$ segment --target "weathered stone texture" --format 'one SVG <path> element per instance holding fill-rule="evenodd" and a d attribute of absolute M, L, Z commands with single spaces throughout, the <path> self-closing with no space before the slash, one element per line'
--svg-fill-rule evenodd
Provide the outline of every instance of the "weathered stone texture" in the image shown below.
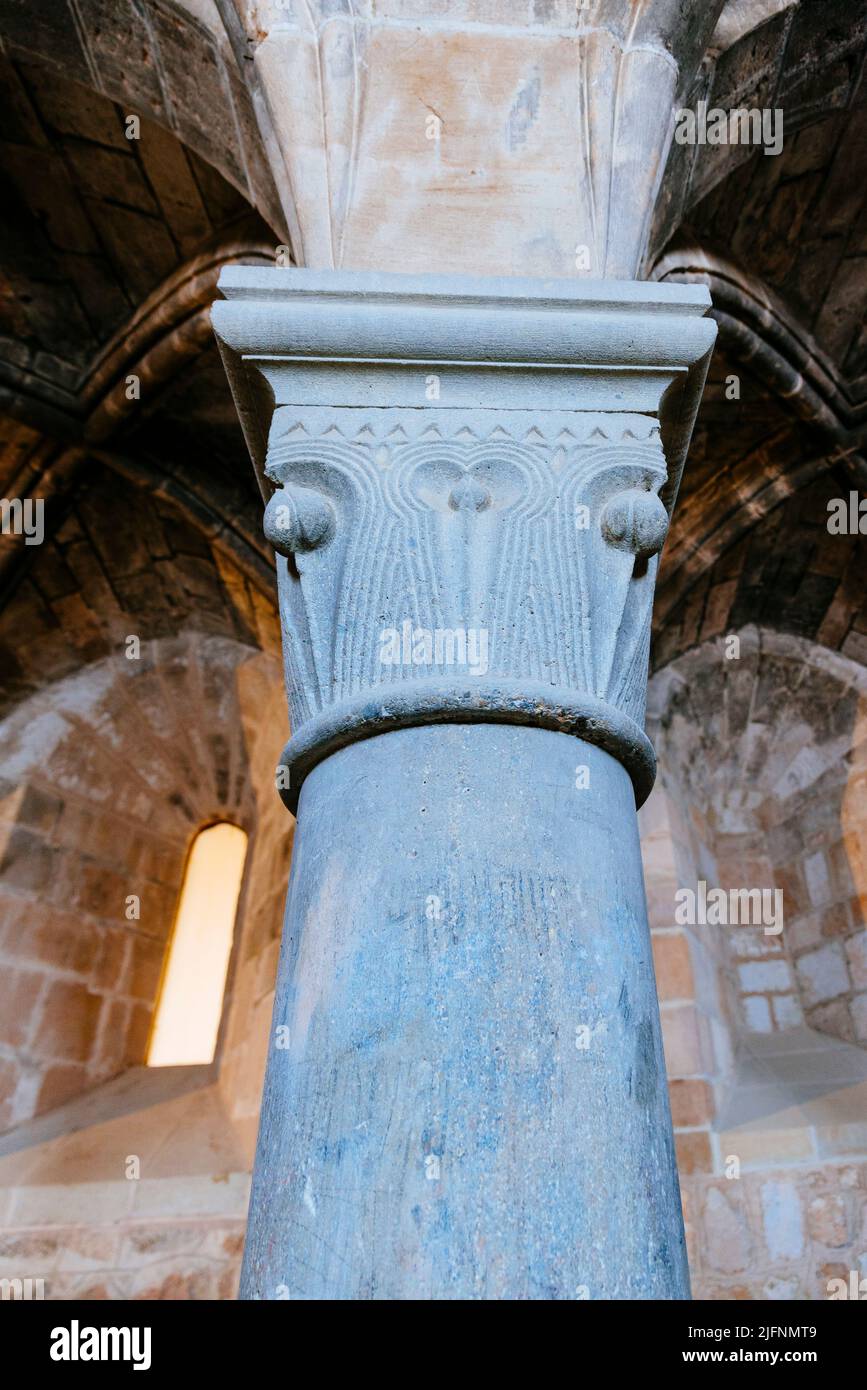
<path fill-rule="evenodd" d="M 829 1298 L 829 1279 L 842 1278 L 848 1288 L 851 1270 L 864 1277 L 865 1259 L 863 1223 L 867 1214 L 867 1162 L 791 1167 L 746 1173 L 736 1182 L 712 1178 L 685 1178 L 685 1209 L 696 1212 L 695 1237 L 690 1247 L 694 1297 L 707 1299 L 822 1300 Z"/>

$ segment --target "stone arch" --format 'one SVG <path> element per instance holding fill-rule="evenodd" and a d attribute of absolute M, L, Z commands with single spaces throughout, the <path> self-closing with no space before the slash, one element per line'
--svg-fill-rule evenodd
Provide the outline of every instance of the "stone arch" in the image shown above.
<path fill-rule="evenodd" d="M 865 38 L 863 7 L 844 0 L 832 0 L 820 6 L 804 3 L 764 3 L 755 6 L 729 4 L 682 106 L 695 110 L 701 100 L 711 109 L 764 109 L 781 112 L 788 145 L 788 135 L 803 134 L 810 141 L 823 138 L 836 125 L 835 134 L 852 132 L 863 116 L 857 101 Z M 730 178 L 760 160 L 770 169 L 780 157 L 767 157 L 750 144 L 673 144 L 670 149 L 663 182 L 666 195 L 658 200 L 647 262 L 649 268 L 681 224 L 689 222 L 700 201 L 718 194 L 733 201 L 725 186 Z"/>
<path fill-rule="evenodd" d="M 11 1182 L 20 1206 L 4 1233 L 4 1249 L 58 1259 L 62 1246 L 83 1243 L 103 1263 L 98 1275 L 53 1275 L 52 1289 L 76 1296 L 157 1297 L 234 1295 L 250 1164 L 257 1124 L 293 824 L 275 792 L 273 765 L 288 733 L 276 617 L 255 483 L 231 446 L 215 449 L 191 398 L 189 377 L 179 377 L 162 393 L 158 433 L 113 440 L 113 449 L 65 449 L 26 427 L 6 422 L 4 465 L 46 501 L 46 540 L 30 549 L 11 536 L 6 591 L 15 601 L 0 607 L 0 658 L 7 673 L 2 710 L 4 749 L 0 796 L 0 1176 L 4 1205 Z M 211 1067 L 152 1069 L 142 1066 L 155 994 L 188 844 L 202 824 L 227 813 L 251 831 L 216 1060 Z M 174 458 L 158 447 L 176 393 L 190 425 Z M 100 1230 L 82 1229 L 77 1214 L 97 1190 Z M 131 1152 L 141 1159 L 143 1182 L 126 1182 L 125 1162 Z M 124 911 L 130 894 L 142 898 L 142 917 L 128 921 Z M 120 1279 L 109 1270 L 121 1241 L 128 1272 Z M 127 659 L 128 636 L 140 638 L 140 660 Z M 8 1007 L 6 988 L 19 990 L 15 1010 Z M 133 1195 L 142 1209 L 128 1216 Z"/>
<path fill-rule="evenodd" d="M 651 680 L 647 718 L 660 758 L 660 797 L 665 803 L 674 862 L 657 920 L 670 930 L 679 922 L 688 940 L 692 1000 L 702 1068 L 714 1086 L 716 1116 L 731 1114 L 733 1097 L 742 1113 L 745 1055 L 825 1050 L 827 1065 L 813 1092 L 800 1094 L 805 1104 L 840 1086 L 848 1078 L 867 1080 L 867 1075 L 867 869 L 867 675 L 862 664 L 797 636 L 755 626 L 697 646 L 660 670 Z M 704 898 L 719 889 L 728 901 L 721 922 L 695 908 L 704 884 Z M 779 1094 L 755 1095 L 750 1103 L 785 1109 Z M 761 908 L 747 907 L 743 894 L 754 889 L 767 893 Z M 840 1044 L 836 1054 L 808 1036 L 812 1032 Z M 687 919 L 676 915 L 687 889 Z"/>
<path fill-rule="evenodd" d="M 673 658 L 651 678 L 647 722 L 661 761 L 657 787 L 643 811 L 642 843 L 694 1296 L 710 1298 L 826 1298 L 834 1259 L 857 1267 L 859 1205 L 852 1175 L 864 1161 L 867 1108 L 867 765 L 864 716 L 867 701 L 864 665 L 809 638 L 748 625 L 737 630 L 741 654 L 728 657 L 725 637 L 706 640 Z M 783 932 L 766 935 L 762 926 L 679 923 L 675 911 L 681 889 L 695 890 L 700 880 L 725 891 L 769 887 L 782 891 Z"/>
<path fill-rule="evenodd" d="M 709 495 L 712 459 L 698 456 L 696 472 L 705 476 L 685 501 L 685 528 L 672 536 L 663 557 L 654 615 L 653 665 L 658 670 L 691 647 L 751 624 L 804 637 L 861 663 L 867 662 L 867 618 L 861 574 L 865 555 L 865 537 L 850 523 L 841 535 L 828 528 L 841 503 L 851 513 L 853 481 L 842 460 L 828 460 L 819 475 L 805 478 L 802 465 L 810 446 L 798 445 L 798 433 L 785 427 L 778 431 L 779 416 L 771 419 L 772 441 L 745 458 L 729 456 L 718 472 L 731 468 L 733 485 L 756 486 L 750 507 L 740 506 L 726 517 Z M 761 412 L 761 401 L 750 402 L 750 412 Z M 714 404 L 711 428 L 719 408 Z M 737 523 L 736 512 L 748 514 Z"/>
<path fill-rule="evenodd" d="M 3 898 L 3 988 L 21 989 L 27 1008 L 11 1011 L 0 1049 L 0 1127 L 18 1126 L 143 1060 L 150 1016 L 188 842 L 204 822 L 228 816 L 251 832 L 247 882 L 231 989 L 271 988 L 261 953 L 276 949 L 291 824 L 274 791 L 273 766 L 287 730 L 274 602 L 236 565 L 195 502 L 178 508 L 160 488 L 148 490 L 93 466 L 70 495 L 68 510 L 13 575 L 16 602 L 0 611 L 0 647 L 8 674 L 4 692 L 0 892 Z M 228 1000 L 220 1072 L 241 1079 L 254 1052 L 250 1024 L 231 1024 Z M 128 897 L 139 897 L 142 916 L 127 918 Z"/>
<path fill-rule="evenodd" d="M 149 0 L 146 6 L 125 0 L 109 5 L 77 5 L 65 0 L 39 7 L 39 16 L 10 0 L 0 3 L 0 29 L 8 55 L 42 63 L 166 128 L 210 164 L 286 239 L 283 215 L 248 89 L 244 84 L 216 7 L 176 4 L 168 0 Z"/>
<path fill-rule="evenodd" d="M 5 926 L 2 944 L 4 987 L 18 997 L 3 1039 L 3 1128 L 22 1123 L 142 1061 L 188 846 L 202 825 L 227 818 L 248 831 L 251 839 L 238 925 L 233 990 L 248 988 L 244 975 L 277 938 L 291 824 L 273 792 L 274 729 L 284 717 L 279 665 L 274 657 L 240 642 L 188 630 L 147 644 L 139 661 L 120 653 L 80 669 L 21 702 L 2 722 L 5 778 L 0 879 Z M 243 1039 L 234 1034 L 228 1048 L 237 1072 Z"/>
<path fill-rule="evenodd" d="M 741 1028 L 759 1032 L 782 1031 L 801 1022 L 849 1042 L 867 1043 L 867 674 L 860 664 L 797 636 L 748 627 L 736 634 L 740 655 L 727 658 L 726 638 L 703 644 L 663 669 L 654 680 L 654 716 L 663 782 L 673 802 L 682 809 L 679 838 L 697 872 L 714 886 L 779 888 L 784 899 L 785 925 L 779 936 L 730 926 L 724 932 L 730 959 L 740 962 L 733 971 L 731 1010 Z"/>

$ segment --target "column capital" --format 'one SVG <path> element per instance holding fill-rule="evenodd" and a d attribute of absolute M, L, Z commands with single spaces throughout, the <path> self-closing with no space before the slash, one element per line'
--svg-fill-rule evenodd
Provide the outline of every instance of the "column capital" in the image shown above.
<path fill-rule="evenodd" d="M 628 768 L 640 804 L 652 786 L 655 758 L 642 729 L 653 586 L 716 331 L 704 287 L 626 281 L 547 281 L 230 267 L 222 273 L 213 321 L 266 505 L 265 530 L 276 549 L 293 736 L 284 754 L 281 795 L 293 811 L 305 776 L 323 758 L 350 742 L 395 728 L 438 722 L 510 722 L 573 733 L 608 750 Z"/>

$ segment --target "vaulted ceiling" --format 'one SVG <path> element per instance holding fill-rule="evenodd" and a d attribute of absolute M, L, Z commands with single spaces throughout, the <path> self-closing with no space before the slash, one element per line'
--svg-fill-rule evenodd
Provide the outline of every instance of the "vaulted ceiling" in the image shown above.
<path fill-rule="evenodd" d="M 6 414 L 3 486 L 8 496 L 41 481 L 64 494 L 95 467 L 171 499 L 264 587 L 270 583 L 257 494 L 207 316 L 219 269 L 227 260 L 270 261 L 286 233 L 241 54 L 214 5 L 59 3 L 0 0 L 0 165 L 5 187 L 5 215 L 0 238 L 0 410 Z M 709 283 L 721 332 L 660 577 L 655 623 L 663 651 L 696 639 L 681 619 L 687 605 L 710 604 L 745 537 L 776 526 L 786 501 L 824 477 L 836 491 L 865 482 L 862 439 L 867 428 L 867 241 L 861 213 L 867 191 L 867 0 L 729 0 L 686 102 L 777 108 L 784 114 L 785 148 L 776 158 L 744 146 L 673 146 L 660 191 L 647 274 Z M 785 620 L 803 628 L 815 585 L 802 613 L 794 599 Z M 138 139 L 128 139 L 131 114 L 139 118 Z"/>
<path fill-rule="evenodd" d="M 821 606 L 833 603 L 837 588 L 827 567 L 826 501 L 867 483 L 867 238 L 862 217 L 867 193 L 867 4 L 862 0 L 805 1 L 783 5 L 719 56 L 708 55 L 688 103 L 706 100 L 711 108 L 760 107 L 783 113 L 784 149 L 776 157 L 744 145 L 673 146 L 657 213 L 654 276 L 708 284 L 721 331 L 660 576 L 656 613 L 657 661 L 728 621 L 729 609 L 721 597 L 747 541 L 770 557 L 788 535 L 804 575 L 824 578 L 788 593 L 776 621 L 796 632 L 822 629 Z M 782 582 L 772 563 L 762 568 L 764 586 Z M 838 586 L 850 561 L 837 546 Z M 778 529 L 783 515 L 801 518 L 794 531 Z M 812 507 L 787 502 L 805 489 Z M 860 606 L 849 598 L 847 611 L 853 624 Z M 851 540 L 864 561 L 862 537 Z"/>
<path fill-rule="evenodd" d="M 0 478 L 5 495 L 61 496 L 47 514 L 60 522 L 72 489 L 97 477 L 125 476 L 150 492 L 172 498 L 195 524 L 220 540 L 260 584 L 268 586 L 270 562 L 259 525 L 259 496 L 210 326 L 209 311 L 221 265 L 234 260 L 272 262 L 277 239 L 243 195 L 215 167 L 163 126 L 63 73 L 53 64 L 14 53 L 0 54 L 0 171 L 4 184 L 4 216 L 0 230 L 0 411 L 6 416 Z M 2 568 L 7 589 L 34 563 L 34 552 L 5 545 Z"/>

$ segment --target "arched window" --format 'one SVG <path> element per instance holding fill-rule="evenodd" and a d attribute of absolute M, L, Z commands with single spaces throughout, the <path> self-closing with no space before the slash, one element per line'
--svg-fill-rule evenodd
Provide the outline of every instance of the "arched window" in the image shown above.
<path fill-rule="evenodd" d="M 238 826 L 223 822 L 204 828 L 195 838 L 188 859 L 173 932 L 156 1009 L 147 1059 L 148 1066 L 175 1066 L 211 1063 L 214 1059 L 234 930 L 236 910 L 242 881 L 248 837 Z"/>

